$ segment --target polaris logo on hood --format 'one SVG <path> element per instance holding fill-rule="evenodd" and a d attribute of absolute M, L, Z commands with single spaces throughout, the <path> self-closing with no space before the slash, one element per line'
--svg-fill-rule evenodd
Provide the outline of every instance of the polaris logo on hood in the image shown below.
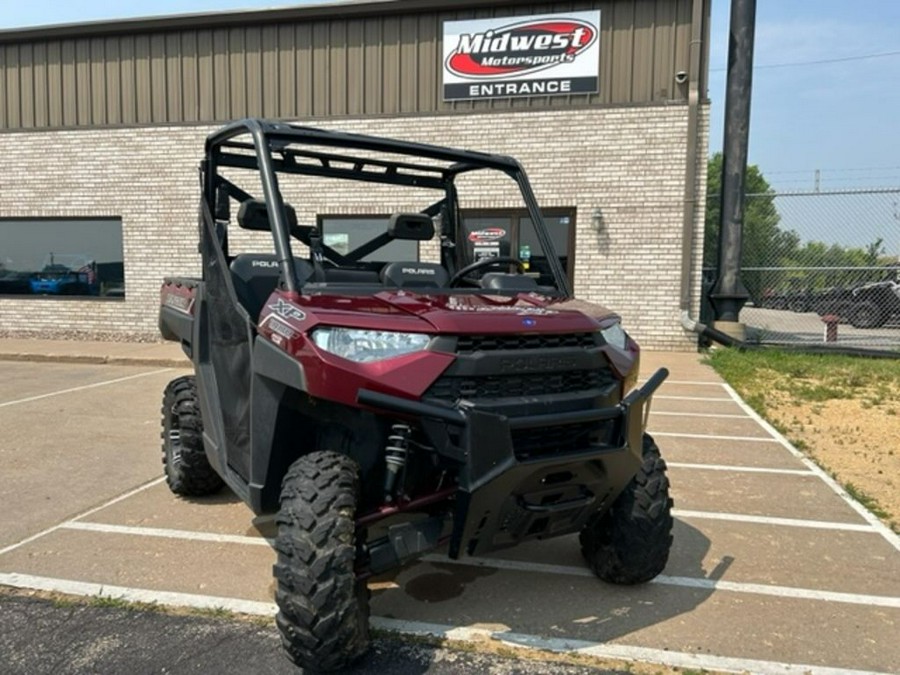
<path fill-rule="evenodd" d="M 522 17 L 452 22 L 444 22 L 444 100 L 598 92 L 599 74 L 599 45 L 600 11 L 587 11 Z"/>

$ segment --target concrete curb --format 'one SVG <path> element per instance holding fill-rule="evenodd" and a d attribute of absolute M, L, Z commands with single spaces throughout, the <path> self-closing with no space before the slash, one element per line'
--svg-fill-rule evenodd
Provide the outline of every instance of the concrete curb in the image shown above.
<path fill-rule="evenodd" d="M 149 357 L 135 356 L 114 356 L 79 354 L 72 354 L 0 352 L 0 361 L 59 363 L 147 366 L 182 368 L 190 368 L 191 362 L 186 358 Z"/>

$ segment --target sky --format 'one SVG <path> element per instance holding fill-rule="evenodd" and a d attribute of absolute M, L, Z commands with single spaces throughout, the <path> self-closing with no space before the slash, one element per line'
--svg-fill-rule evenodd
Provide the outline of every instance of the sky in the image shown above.
<path fill-rule="evenodd" d="M 897 123 L 900 99 L 900 0 L 758 0 L 749 150 L 749 162 L 758 165 L 771 185 L 779 191 L 813 190 L 818 169 L 821 190 L 900 186 L 900 130 Z M 267 8 L 296 4 L 269 0 L 145 0 L 118 3 L 107 0 L 28 0 L 0 0 L 0 29 L 56 23 L 234 9 Z M 710 49 L 711 153 L 722 148 L 725 80 L 730 0 L 713 0 Z"/>
<path fill-rule="evenodd" d="M 0 239 L 3 243 L 0 263 L 20 271 L 36 271 L 42 269 L 49 253 L 84 256 L 99 263 L 123 262 L 122 227 L 118 220 L 107 219 L 95 221 L 89 220 L 70 221 L 41 220 L 29 222 L 28 227 L 23 229 L 17 221 L 0 221 Z"/>
<path fill-rule="evenodd" d="M 769 182 L 779 190 L 813 190 L 816 169 L 820 170 L 820 188 L 900 186 L 900 135 L 896 124 L 900 103 L 900 2 L 889 0 L 758 0 L 749 151 L 749 161 L 758 165 Z M 710 149 L 722 148 L 725 85 L 730 3 L 725 0 L 713 0 L 710 48 L 710 97 L 712 101 Z M 861 57 L 889 52 L 893 55 L 829 63 L 811 64 L 807 62 Z"/>

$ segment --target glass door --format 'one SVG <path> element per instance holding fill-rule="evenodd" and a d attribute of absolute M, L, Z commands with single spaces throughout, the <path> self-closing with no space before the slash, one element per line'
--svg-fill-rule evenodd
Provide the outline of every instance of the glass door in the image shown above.
<path fill-rule="evenodd" d="M 526 273 L 535 278 L 539 285 L 554 285 L 547 257 L 538 239 L 532 220 L 524 210 L 463 211 L 463 225 L 466 245 L 462 248 L 460 265 L 464 265 L 486 257 L 511 256 L 518 257 L 526 265 Z M 573 282 L 575 236 L 574 209 L 549 209 L 543 212 L 544 220 L 556 253 L 569 280 Z"/>

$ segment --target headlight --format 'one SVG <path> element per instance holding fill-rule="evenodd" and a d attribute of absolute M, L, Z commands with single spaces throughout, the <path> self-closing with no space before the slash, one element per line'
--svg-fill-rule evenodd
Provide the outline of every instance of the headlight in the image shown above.
<path fill-rule="evenodd" d="M 600 331 L 605 341 L 612 346 L 622 350 L 626 350 L 627 340 L 627 334 L 618 322 Z"/>
<path fill-rule="evenodd" d="M 321 349 L 338 356 L 356 362 L 370 362 L 383 360 L 423 350 L 427 347 L 430 337 L 426 334 L 379 331 L 334 327 L 319 327 L 312 332 L 312 338 L 315 345 Z"/>

